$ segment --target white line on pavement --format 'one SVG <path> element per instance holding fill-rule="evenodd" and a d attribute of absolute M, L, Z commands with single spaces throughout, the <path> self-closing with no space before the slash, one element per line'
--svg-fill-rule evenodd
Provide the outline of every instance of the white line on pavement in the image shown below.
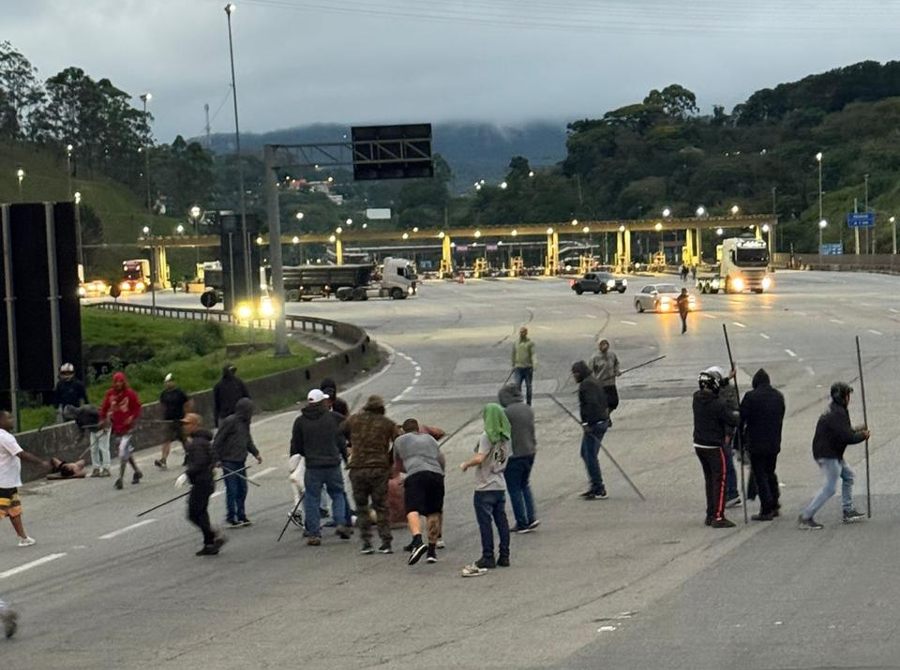
<path fill-rule="evenodd" d="M 869 329 L 868 332 L 875 335 L 879 336 L 883 335 L 883 333 L 877 330 L 873 329 Z"/>
<path fill-rule="evenodd" d="M 702 313 L 701 316 L 708 319 L 715 319 L 716 317 L 710 314 L 706 313 Z"/>
<path fill-rule="evenodd" d="M 792 357 L 796 357 L 797 355 L 796 353 L 789 349 L 785 349 L 784 351 L 790 356 Z"/>
<path fill-rule="evenodd" d="M 66 553 L 57 553 L 53 554 L 50 554 L 30 562 L 8 570 L 0 572 L 0 579 L 4 579 L 15 575 L 66 556 Z"/>
<path fill-rule="evenodd" d="M 412 390 L 415 388 L 411 385 L 407 387 L 402 391 L 388 402 L 392 402 L 390 403 L 396 402 L 402 399 L 405 394 Z"/>
<path fill-rule="evenodd" d="M 621 323 L 623 324 L 636 326 L 637 324 L 638 323 L 628 320 L 622 320 Z"/>
<path fill-rule="evenodd" d="M 811 366 L 806 366 L 805 369 L 808 373 L 809 375 L 814 376 L 815 376 L 815 372 Z"/>
<path fill-rule="evenodd" d="M 586 314 L 585 316 L 588 318 L 594 319 L 598 318 L 596 315 L 592 314 Z"/>
<path fill-rule="evenodd" d="M 746 325 L 740 322 L 734 321 L 733 324 L 741 328 L 746 328 Z"/>
<path fill-rule="evenodd" d="M 839 319 L 833 318 L 829 320 L 831 323 L 840 324 L 844 324 L 844 321 Z"/>
<path fill-rule="evenodd" d="M 765 333 L 760 333 L 760 336 L 765 339 L 768 340 L 770 339 L 770 336 Z"/>
<path fill-rule="evenodd" d="M 889 311 L 895 313 L 900 313 L 900 310 L 898 310 L 894 308 L 889 308 Z"/>
<path fill-rule="evenodd" d="M 146 519 L 109 533 L 99 536 L 99 539 L 106 540 L 114 538 L 138 528 L 155 522 L 157 520 L 152 518 L 150 519 Z"/>
<path fill-rule="evenodd" d="M 248 479 L 255 480 L 267 474 L 276 470 L 277 468 L 273 466 L 270 466 L 259 471 L 249 476 L 248 475 Z"/>

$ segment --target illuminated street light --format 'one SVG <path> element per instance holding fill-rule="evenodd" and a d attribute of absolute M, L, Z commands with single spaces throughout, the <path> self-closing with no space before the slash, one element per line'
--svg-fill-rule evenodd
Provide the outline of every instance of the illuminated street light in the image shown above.
<path fill-rule="evenodd" d="M 476 182 L 474 186 L 474 187 L 476 191 L 480 191 L 482 188 L 482 184 Z"/>
<path fill-rule="evenodd" d="M 347 218 L 345 222 L 346 225 L 348 226 L 352 226 L 353 222 L 352 218 Z"/>
<path fill-rule="evenodd" d="M 292 243 L 295 245 L 299 244 L 300 240 L 298 236 L 294 236 L 292 239 Z"/>
<path fill-rule="evenodd" d="M 624 225 L 620 225 L 618 229 L 619 232 L 625 232 L 626 229 Z"/>
<path fill-rule="evenodd" d="M 26 174 L 23 168 L 19 167 L 16 171 L 16 175 L 18 184 L 19 195 L 19 199 L 22 200 L 23 196 L 23 181 L 26 175 Z"/>
<path fill-rule="evenodd" d="M 410 235 L 406 232 L 405 231 L 402 235 L 402 239 L 404 240 L 408 240 L 409 236 Z"/>
<path fill-rule="evenodd" d="M 529 178 L 533 178 L 535 176 L 535 172 L 532 170 L 533 171 L 529 171 L 528 176 Z"/>
<path fill-rule="evenodd" d="M 499 184 L 499 188 L 502 190 L 506 190 L 508 186 L 507 182 L 505 181 L 504 181 Z"/>
<path fill-rule="evenodd" d="M 718 236 L 722 236 L 724 232 L 723 228 L 720 227 L 716 229 L 716 235 Z"/>
<path fill-rule="evenodd" d="M 665 207 L 662 211 L 662 215 L 665 219 L 666 218 L 670 217 L 672 213 L 670 208 L 669 207 Z"/>
<path fill-rule="evenodd" d="M 702 217 L 706 215 L 706 211 L 705 207 L 701 205 L 696 210 L 696 216 L 698 217 Z"/>
<path fill-rule="evenodd" d="M 571 224 L 573 227 L 578 225 L 578 220 L 576 219 L 572 219 Z"/>
<path fill-rule="evenodd" d="M 180 235 L 184 234 L 185 229 L 183 225 L 179 224 L 176 228 L 176 232 L 179 236 Z"/>
<path fill-rule="evenodd" d="M 740 210 L 739 206 L 735 204 L 731 207 L 730 211 L 732 216 L 737 216 Z"/>
<path fill-rule="evenodd" d="M 590 228 L 588 226 L 584 226 L 582 229 L 582 232 L 586 234 L 590 232 Z"/>
<path fill-rule="evenodd" d="M 366 229 L 367 227 L 367 223 L 363 223 L 362 225 L 362 229 Z"/>
<path fill-rule="evenodd" d="M 438 234 L 438 236 L 440 239 L 444 239 L 445 237 L 445 233 L 442 231 L 441 230 Z"/>
<path fill-rule="evenodd" d="M 295 217 L 298 222 L 299 221 L 303 220 L 304 216 L 305 216 L 303 212 L 299 211 L 295 214 Z"/>
<path fill-rule="evenodd" d="M 476 238 L 480 238 L 481 236 L 481 232 L 480 230 L 476 230 L 474 233 L 474 237 Z"/>
<path fill-rule="evenodd" d="M 895 255 L 897 254 L 897 232 L 896 217 L 892 215 L 889 219 L 889 221 L 892 225 L 892 254 Z"/>
<path fill-rule="evenodd" d="M 823 219 L 821 219 L 818 223 L 819 228 L 822 229 L 826 228 L 828 224 L 827 220 Z"/>
<path fill-rule="evenodd" d="M 517 229 L 513 229 L 511 232 L 511 234 L 514 238 L 515 237 L 519 234 L 518 233 Z"/>
<path fill-rule="evenodd" d="M 142 229 L 143 234 L 146 236 L 150 234 L 150 230 L 149 226 L 144 226 Z"/>
<path fill-rule="evenodd" d="M 331 235 L 329 238 L 329 242 L 331 243 L 335 243 L 336 241 L 336 237 L 335 235 Z"/>
<path fill-rule="evenodd" d="M 262 236 L 257 236 L 256 241 L 256 242 L 258 245 L 262 245 L 264 242 Z"/>
<path fill-rule="evenodd" d="M 412 231 L 413 233 L 417 233 L 419 232 L 419 228 L 417 227 L 413 227 Z"/>
<path fill-rule="evenodd" d="M 762 228 L 762 232 L 767 233 L 769 232 L 770 228 L 768 224 L 763 224 Z"/>
<path fill-rule="evenodd" d="M 546 233 L 548 236 L 553 234 L 554 233 L 554 229 L 552 227 L 548 227 L 546 231 Z"/>
<path fill-rule="evenodd" d="M 74 195 L 74 201 L 76 205 L 81 203 L 82 196 L 80 192 L 75 192 Z"/>
<path fill-rule="evenodd" d="M 662 223 L 658 222 L 657 222 L 654 227 L 657 232 L 661 231 L 663 228 L 663 227 Z"/>
<path fill-rule="evenodd" d="M 342 234 L 343 230 L 343 228 L 339 226 L 340 227 L 337 227 L 335 231 L 338 235 Z"/>

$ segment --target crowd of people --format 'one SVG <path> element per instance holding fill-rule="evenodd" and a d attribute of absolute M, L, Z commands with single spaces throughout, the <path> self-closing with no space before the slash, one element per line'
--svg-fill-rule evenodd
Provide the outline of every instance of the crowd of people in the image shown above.
<path fill-rule="evenodd" d="M 442 528 L 447 463 L 440 444 L 446 433 L 411 416 L 398 423 L 387 417 L 384 399 L 373 394 L 356 413 L 338 395 L 335 380 L 327 379 L 310 391 L 290 433 L 289 460 L 295 505 L 291 518 L 302 526 L 309 547 L 322 546 L 323 508 L 327 496 L 337 539 L 347 542 L 358 530 L 361 554 L 393 554 L 391 498 L 399 496 L 411 540 L 404 548 L 409 564 L 438 562 L 438 549 L 443 547 Z M 474 471 L 473 508 L 481 540 L 481 555 L 462 569 L 462 577 L 480 576 L 495 568 L 511 566 L 510 535 L 532 533 L 541 525 L 529 483 L 537 449 L 532 388 L 536 359 L 534 343 L 523 326 L 512 349 L 513 382 L 507 381 L 498 391 L 498 402 L 485 404 L 480 414 L 482 430 L 472 456 L 460 464 L 460 471 Z M 740 400 L 733 382 L 736 373 L 714 366 L 700 372 L 693 400 L 693 445 L 703 473 L 706 505 L 705 524 L 715 529 L 735 526 L 724 510 L 741 504 L 734 461 L 734 448 L 739 445 L 741 462 L 750 461 L 751 495 L 759 498 L 760 510 L 753 521 L 771 521 L 780 515 L 779 487 L 776 469 L 785 412 L 784 398 L 762 368 L 753 375 L 752 388 Z M 183 443 L 185 472 L 179 479 L 190 483 L 186 517 L 200 530 L 203 544 L 197 556 L 217 555 L 227 538 L 211 524 L 208 507 L 216 482 L 214 469 L 221 468 L 226 494 L 225 527 L 240 528 L 252 525 L 245 511 L 248 456 L 263 461 L 251 435 L 252 399 L 233 365 L 226 365 L 213 393 L 215 434 L 204 426 L 190 399 L 167 374 L 160 397 L 166 438 L 155 467 L 166 470 L 173 440 Z M 45 462 L 21 449 L 13 435 L 11 414 L 0 411 L 0 519 L 8 516 L 23 548 L 36 542 L 25 532 L 18 489 L 21 484 L 21 460 L 28 460 L 62 478 L 109 477 L 111 444 L 117 445 L 119 468 L 115 488 L 122 489 L 127 465 L 131 464 L 133 486 L 144 477 L 134 458 L 134 429 L 141 416 L 141 403 L 122 372 L 116 372 L 98 410 L 86 404 L 87 396 L 67 364 L 60 369 L 60 415 L 73 418 L 90 434 L 91 471 L 88 476 L 85 460 Z M 580 453 L 588 479 L 585 501 L 608 497 L 598 456 L 620 400 L 616 382 L 622 371 L 608 340 L 602 339 L 591 359 L 575 361 L 570 370 L 577 387 L 582 435 Z M 823 475 L 824 485 L 797 519 L 800 529 L 822 529 L 813 516 L 835 492 L 838 479 L 842 482 L 843 521 L 852 522 L 865 517 L 854 508 L 852 493 L 854 476 L 843 457 L 846 446 L 869 439 L 866 427 L 852 428 L 848 408 L 853 388 L 839 381 L 830 388 L 831 404 L 817 422 L 812 453 Z M 0 619 L 8 637 L 16 631 L 16 613 L 0 600 Z M 508 496 L 516 524 L 510 528 L 505 507 Z M 373 525 L 378 535 L 378 547 L 373 542 Z"/>

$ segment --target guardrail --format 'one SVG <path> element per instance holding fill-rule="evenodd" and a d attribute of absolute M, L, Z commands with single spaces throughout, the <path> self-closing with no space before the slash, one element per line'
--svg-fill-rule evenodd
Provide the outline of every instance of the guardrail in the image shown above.
<path fill-rule="evenodd" d="M 860 255 L 851 254 L 833 255 L 820 255 L 813 253 L 796 253 L 792 255 L 788 253 L 780 252 L 772 255 L 772 262 L 774 267 L 831 271 L 859 271 L 895 274 L 900 272 L 900 255 L 888 254 Z"/>

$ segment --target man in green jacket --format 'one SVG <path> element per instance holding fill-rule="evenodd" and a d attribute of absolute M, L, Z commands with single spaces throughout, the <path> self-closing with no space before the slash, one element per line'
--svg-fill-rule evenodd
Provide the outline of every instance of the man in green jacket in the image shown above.
<path fill-rule="evenodd" d="M 532 388 L 533 372 L 535 365 L 536 359 L 534 351 L 534 343 L 528 337 L 528 331 L 526 327 L 522 326 L 519 331 L 519 337 L 518 341 L 514 343 L 512 353 L 512 361 L 513 373 L 515 377 L 515 383 L 521 393 L 521 385 L 524 380 L 526 389 L 526 403 L 530 406 L 532 403 Z"/>

